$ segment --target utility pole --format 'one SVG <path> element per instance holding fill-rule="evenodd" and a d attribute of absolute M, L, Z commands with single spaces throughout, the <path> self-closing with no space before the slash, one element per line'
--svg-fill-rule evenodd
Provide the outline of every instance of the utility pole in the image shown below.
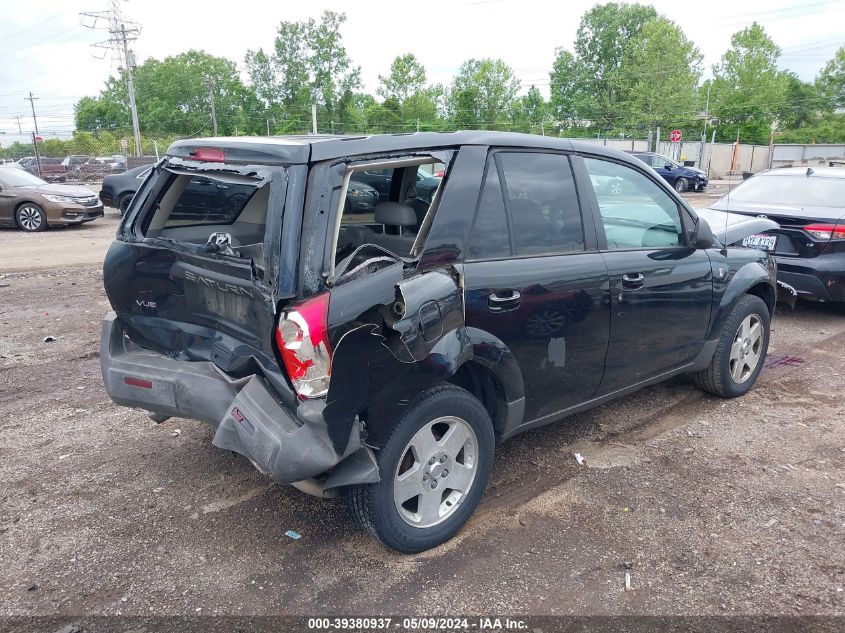
<path fill-rule="evenodd" d="M 125 64 L 125 68 L 127 75 L 127 83 L 135 142 L 136 156 L 141 157 L 142 153 L 140 129 L 135 96 L 132 70 L 134 65 L 134 56 L 131 56 L 128 49 L 127 32 L 125 25 L 121 22 L 120 29 L 120 34 L 122 42 Z"/>
<path fill-rule="evenodd" d="M 711 85 L 708 85 L 704 118 L 704 127 L 701 139 L 701 144 L 699 160 L 699 168 L 703 162 L 704 148 L 706 143 L 707 127 L 709 116 L 709 105 Z"/>
<path fill-rule="evenodd" d="M 135 23 L 125 20 L 121 13 L 119 4 L 120 0 L 110 0 L 110 9 L 106 11 L 80 13 L 80 19 L 83 25 L 89 28 L 103 28 L 96 25 L 99 20 L 104 20 L 108 22 L 109 40 L 93 45 L 98 48 L 110 50 L 126 72 L 126 76 L 135 144 L 135 153 L 138 157 L 142 156 L 141 137 L 135 96 L 133 75 L 134 61 L 134 56 L 129 49 L 129 42 L 136 40 L 141 30 Z M 93 20 L 92 24 L 85 24 L 84 18 Z"/>
<path fill-rule="evenodd" d="M 213 88 L 213 83 L 211 77 L 207 77 L 206 81 L 209 93 L 210 102 L 213 133 L 213 136 L 217 136 L 218 132 L 217 123 L 215 100 Z"/>
<path fill-rule="evenodd" d="M 19 129 L 19 134 L 22 134 L 22 130 L 20 121 L 22 117 L 21 115 L 15 115 L 14 118 L 16 118 L 18 127 Z"/>
<path fill-rule="evenodd" d="M 312 133 L 316 135 L 317 133 L 317 108 L 316 104 L 312 104 Z"/>
<path fill-rule="evenodd" d="M 35 155 L 36 159 L 38 175 L 40 178 L 42 175 L 42 169 L 40 161 L 40 157 L 37 146 L 37 138 L 39 134 L 36 114 L 34 106 L 34 101 L 38 99 L 32 95 L 32 91 L 29 91 L 29 97 L 23 98 L 30 101 L 35 131 L 32 136 Z"/>

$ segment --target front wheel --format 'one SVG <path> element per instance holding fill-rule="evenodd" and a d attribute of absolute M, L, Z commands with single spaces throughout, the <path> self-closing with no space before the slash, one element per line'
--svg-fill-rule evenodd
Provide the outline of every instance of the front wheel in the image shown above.
<path fill-rule="evenodd" d="M 674 187 L 677 192 L 680 193 L 687 191 L 688 187 L 687 180 L 681 177 L 676 179 Z"/>
<path fill-rule="evenodd" d="M 118 205 L 118 209 L 121 216 L 125 214 L 129 207 L 134 195 L 134 193 L 123 194 L 120 199 Z"/>
<path fill-rule="evenodd" d="M 354 485 L 346 489 L 347 506 L 352 516 L 363 529 L 377 538 L 386 546 L 405 553 L 415 553 L 429 549 L 453 537 L 472 515 L 486 488 L 492 468 L 494 437 L 492 423 L 487 412 L 479 400 L 463 389 L 452 385 L 442 385 L 432 389 L 416 401 L 398 422 L 377 454 L 380 477 L 379 483 Z"/>
<path fill-rule="evenodd" d="M 754 385 L 763 367 L 768 348 L 770 332 L 770 316 L 768 308 L 763 300 L 753 295 L 745 295 L 739 300 L 730 314 L 718 342 L 711 364 L 704 370 L 693 375 L 694 380 L 700 389 L 721 397 L 731 398 L 743 395 Z"/>
<path fill-rule="evenodd" d="M 34 203 L 25 203 L 17 209 L 15 216 L 18 226 L 23 230 L 27 232 L 36 232 L 45 230 L 47 227 L 47 218 L 43 209 L 38 205 Z"/>

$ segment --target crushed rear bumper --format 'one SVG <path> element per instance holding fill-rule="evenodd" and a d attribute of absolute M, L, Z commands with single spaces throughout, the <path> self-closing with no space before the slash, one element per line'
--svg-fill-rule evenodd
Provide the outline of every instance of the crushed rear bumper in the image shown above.
<path fill-rule="evenodd" d="M 210 362 L 180 361 L 140 347 L 128 340 L 122 322 L 111 311 L 102 322 L 101 339 L 101 369 L 106 390 L 113 401 L 122 406 L 142 409 L 162 416 L 191 418 L 203 421 L 216 428 L 213 445 L 245 455 L 262 472 L 282 483 L 293 483 L 319 476 L 354 454 L 352 479 L 342 474 L 345 469 L 336 469 L 329 478 L 332 486 L 378 481 L 378 472 L 370 450 L 362 446 L 359 425 L 354 425 L 345 451 L 339 455 L 333 448 L 322 413 L 325 403 L 321 400 L 304 401 L 294 409 L 279 403 L 261 376 L 256 374 L 240 378 L 231 378 Z M 362 469 L 361 463 L 372 467 Z"/>

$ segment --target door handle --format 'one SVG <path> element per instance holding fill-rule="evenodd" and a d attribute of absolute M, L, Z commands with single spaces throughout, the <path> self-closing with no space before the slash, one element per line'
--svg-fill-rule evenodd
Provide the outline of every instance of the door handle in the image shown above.
<path fill-rule="evenodd" d="M 494 292 L 488 296 L 488 305 L 491 311 L 495 312 L 515 309 L 519 306 L 521 295 L 519 291 L 515 290 L 504 290 L 506 291 Z"/>
<path fill-rule="evenodd" d="M 635 290 L 643 287 L 644 281 L 644 275 L 641 273 L 628 273 L 622 275 L 622 286 L 624 290 Z"/>

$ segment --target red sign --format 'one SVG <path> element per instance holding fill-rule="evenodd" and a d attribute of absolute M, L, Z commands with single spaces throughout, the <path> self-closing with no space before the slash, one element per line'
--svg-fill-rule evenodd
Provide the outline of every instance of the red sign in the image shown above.
<path fill-rule="evenodd" d="M 34 135 L 33 137 L 35 141 L 36 142 L 43 142 L 43 137 L 38 135 Z"/>
<path fill-rule="evenodd" d="M 672 142 L 676 143 L 681 142 L 682 138 L 682 132 L 677 129 L 670 131 L 669 140 Z"/>

